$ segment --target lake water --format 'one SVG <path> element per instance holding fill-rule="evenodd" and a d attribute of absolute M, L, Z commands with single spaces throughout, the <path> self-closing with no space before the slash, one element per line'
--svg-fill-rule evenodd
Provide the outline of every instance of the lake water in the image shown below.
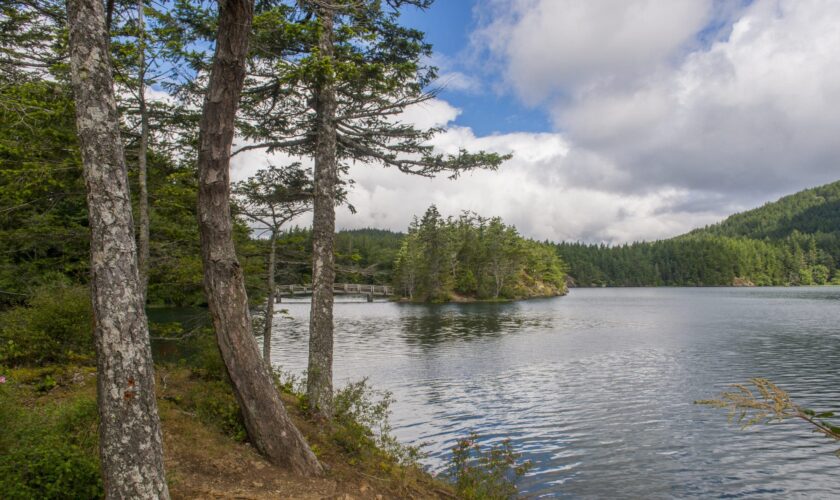
<path fill-rule="evenodd" d="M 336 303 L 335 385 L 368 377 L 374 387 L 394 392 L 393 421 L 396 435 L 405 442 L 430 442 L 428 466 L 441 471 L 456 440 L 476 431 L 487 444 L 507 438 L 535 466 L 518 486 L 531 497 L 652 498 L 693 497 L 840 498 L 840 460 L 832 454 L 838 446 L 795 421 L 743 430 L 727 424 L 725 411 L 694 405 L 692 401 L 717 395 L 727 384 L 765 376 L 789 391 L 801 404 L 818 409 L 840 409 L 840 288 L 573 289 L 567 297 L 502 304 L 423 305 L 353 302 Z M 272 359 L 285 370 L 300 372 L 306 367 L 308 303 L 281 303 L 291 317 L 276 320 Z"/>

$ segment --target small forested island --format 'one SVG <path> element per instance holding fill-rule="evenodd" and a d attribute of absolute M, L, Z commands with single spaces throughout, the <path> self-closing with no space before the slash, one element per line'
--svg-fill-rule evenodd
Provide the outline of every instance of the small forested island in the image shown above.
<path fill-rule="evenodd" d="M 488 300 L 508 300 L 562 295 L 566 293 L 565 266 L 553 245 L 523 238 L 514 227 L 507 225 L 498 217 L 488 219 L 474 213 L 464 213 L 456 218 L 451 217 L 444 219 L 433 204 L 420 219 L 412 222 L 399 250 L 394 264 L 393 281 L 402 297 L 410 301 L 433 302 Z"/>

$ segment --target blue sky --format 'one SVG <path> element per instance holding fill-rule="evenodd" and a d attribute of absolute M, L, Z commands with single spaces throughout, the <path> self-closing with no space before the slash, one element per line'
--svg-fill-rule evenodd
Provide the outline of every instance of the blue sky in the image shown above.
<path fill-rule="evenodd" d="M 454 123 L 458 125 L 470 127 L 479 135 L 510 132 L 543 132 L 551 129 L 551 123 L 545 113 L 536 108 L 524 105 L 519 98 L 509 92 L 494 89 L 495 75 L 483 68 L 489 65 L 470 52 L 470 34 L 479 27 L 472 14 L 477 2 L 470 0 L 437 0 L 427 12 L 408 8 L 401 18 L 406 25 L 420 29 L 426 33 L 426 39 L 433 45 L 435 53 L 450 64 L 451 68 L 441 67 L 443 75 L 449 69 L 466 72 L 480 82 L 481 88 L 469 91 L 453 90 L 445 87 L 440 97 L 460 109 L 461 113 Z"/>

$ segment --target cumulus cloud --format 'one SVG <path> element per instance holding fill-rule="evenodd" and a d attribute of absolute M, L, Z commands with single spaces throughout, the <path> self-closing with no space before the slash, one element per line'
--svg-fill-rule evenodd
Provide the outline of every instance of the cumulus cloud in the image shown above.
<path fill-rule="evenodd" d="M 433 82 L 433 86 L 444 90 L 470 94 L 480 94 L 485 90 L 481 79 L 477 76 L 463 71 L 464 67 L 469 65 L 468 57 L 465 52 L 457 56 L 452 57 L 441 54 L 434 54 L 427 62 L 438 69 L 438 74 L 437 79 Z"/>
<path fill-rule="evenodd" d="M 481 91 L 482 87 L 481 82 L 478 78 L 459 71 L 448 71 L 440 73 L 435 84 L 448 91 L 456 91 L 470 93 L 477 93 Z"/>
<path fill-rule="evenodd" d="M 462 148 L 514 154 L 514 158 L 497 172 L 480 171 L 466 174 L 457 180 L 411 176 L 393 169 L 361 164 L 352 165 L 349 174 L 355 183 L 349 194 L 349 202 L 358 210 L 355 215 L 344 209 L 338 209 L 337 226 L 345 229 L 375 227 L 404 231 L 414 215 L 420 216 L 432 203 L 445 215 L 456 216 L 463 211 L 473 211 L 485 216 L 500 216 L 527 236 L 538 239 L 618 242 L 665 237 L 714 220 L 716 215 L 700 211 L 685 211 L 677 205 L 687 203 L 687 193 L 673 189 L 641 195 L 628 195 L 590 188 L 570 180 L 581 174 L 575 170 L 580 159 L 560 133 L 511 133 L 477 137 L 470 128 L 451 125 L 459 110 L 445 102 L 437 99 L 406 111 L 402 118 L 423 126 L 450 125 L 447 131 L 434 138 L 432 143 L 439 152 L 453 153 Z M 248 151 L 234 157 L 232 164 L 233 180 L 244 179 L 269 163 L 281 165 L 298 159 L 255 151 Z M 305 225 L 312 219 L 304 215 L 294 223 Z"/>
<path fill-rule="evenodd" d="M 487 11 L 484 26 L 475 33 L 473 39 L 507 61 L 506 79 L 524 99 L 532 103 L 562 92 L 569 86 L 610 85 L 614 80 L 638 77 L 657 67 L 683 47 L 693 41 L 695 34 L 707 23 L 712 12 L 712 0 L 672 0 L 665 2 L 654 0 L 596 0 L 583 2 L 574 0 L 494 0 L 482 4 Z"/>
<path fill-rule="evenodd" d="M 813 0 L 758 0 L 742 6 L 739 2 L 626 0 L 577 2 L 570 0 L 487 0 L 482 28 L 475 33 L 474 42 L 504 62 L 500 73 L 505 84 L 525 102 L 544 107 L 571 145 L 567 179 L 577 186 L 634 196 L 676 190 L 692 201 L 675 204 L 721 213 L 724 208 L 742 208 L 801 188 L 835 180 L 840 159 L 840 115 L 832 111 L 840 99 L 840 2 Z"/>

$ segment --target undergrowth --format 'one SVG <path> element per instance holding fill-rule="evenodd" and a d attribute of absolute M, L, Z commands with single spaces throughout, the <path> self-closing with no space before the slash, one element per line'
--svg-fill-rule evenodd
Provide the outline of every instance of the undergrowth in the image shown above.
<path fill-rule="evenodd" d="M 27 304 L 0 313 L 0 496 L 2 500 L 100 498 L 103 494 L 98 455 L 97 412 L 92 336 L 88 293 L 84 288 L 60 285 L 38 292 Z M 452 489 L 427 475 L 420 465 L 422 446 L 403 445 L 393 435 L 389 420 L 393 395 L 373 388 L 366 379 L 349 384 L 334 394 L 334 415 L 330 421 L 314 420 L 309 415 L 303 379 L 277 372 L 277 387 L 318 457 L 331 465 L 335 474 L 375 480 L 393 492 L 408 492 L 409 496 L 451 496 Z M 178 360 L 156 365 L 159 395 L 171 409 L 188 415 L 235 441 L 247 442 L 247 432 L 212 330 L 206 326 L 186 331 L 178 324 L 152 325 L 153 335 L 175 341 L 183 353 Z M 461 498 L 510 498 L 516 491 L 512 481 L 522 473 L 509 444 L 482 456 L 473 436 L 468 438 L 469 447 L 454 453 L 451 478 Z"/>
<path fill-rule="evenodd" d="M 50 390 L 60 385 L 77 383 L 62 377 L 56 378 L 54 373 L 41 373 L 36 369 L 0 371 L 6 381 L 0 385 L 0 484 L 0 498 L 7 500 L 100 498 L 103 494 L 97 449 L 98 444 L 97 429 L 98 417 L 95 395 L 86 394 L 45 402 L 37 401 L 43 391 L 38 388 L 39 380 L 50 377 Z"/>
<path fill-rule="evenodd" d="M 0 312 L 0 364 L 11 366 L 36 365 L 48 363 L 92 363 L 94 358 L 94 344 L 92 330 L 92 314 L 88 289 L 82 286 L 59 283 L 54 285 L 39 287 L 27 300 L 26 304 Z"/>
<path fill-rule="evenodd" d="M 394 473 L 410 468 L 421 468 L 420 461 L 428 455 L 422 451 L 424 444 L 412 446 L 400 443 L 393 434 L 389 419 L 394 398 L 390 392 L 375 390 L 366 379 L 348 384 L 335 393 L 333 402 L 334 410 L 333 420 L 329 425 L 329 439 L 345 456 L 348 464 L 362 466 L 376 464 L 377 472 Z M 521 455 L 515 452 L 509 439 L 488 448 L 481 446 L 477 433 L 458 441 L 453 449 L 445 479 L 454 486 L 456 497 L 468 500 L 505 500 L 517 497 L 516 481 L 533 466 L 529 461 L 520 461 Z M 304 379 L 288 372 L 276 371 L 276 378 L 282 391 L 295 397 L 300 410 L 308 410 L 304 388 Z"/>

